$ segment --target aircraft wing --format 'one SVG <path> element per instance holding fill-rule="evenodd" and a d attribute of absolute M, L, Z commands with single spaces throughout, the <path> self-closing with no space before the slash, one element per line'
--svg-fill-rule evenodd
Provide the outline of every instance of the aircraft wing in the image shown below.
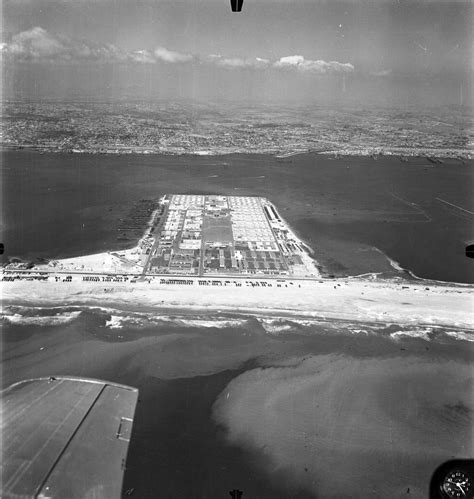
<path fill-rule="evenodd" d="M 127 386 L 97 380 L 58 376 L 54 378 L 39 378 L 16 383 L 2 392 L 2 406 L 0 412 L 0 428 L 2 439 L 2 455 L 0 489 L 0 497 L 6 499 L 87 498 L 99 499 L 120 498 L 124 469 L 138 395 L 138 390 Z"/>

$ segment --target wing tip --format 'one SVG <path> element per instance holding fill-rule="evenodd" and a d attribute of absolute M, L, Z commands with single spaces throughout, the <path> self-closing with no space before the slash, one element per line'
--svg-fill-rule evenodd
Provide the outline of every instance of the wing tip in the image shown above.
<path fill-rule="evenodd" d="M 71 381 L 87 383 L 98 384 L 105 386 L 111 386 L 127 390 L 134 392 L 138 392 L 138 388 L 110 381 L 93 378 L 75 376 L 63 375 L 52 375 L 50 376 L 25 379 L 12 384 L 0 391 L 0 394 L 3 395 L 11 390 L 19 387 L 22 385 L 29 383 L 46 381 L 49 383 L 53 383 L 56 381 Z"/>

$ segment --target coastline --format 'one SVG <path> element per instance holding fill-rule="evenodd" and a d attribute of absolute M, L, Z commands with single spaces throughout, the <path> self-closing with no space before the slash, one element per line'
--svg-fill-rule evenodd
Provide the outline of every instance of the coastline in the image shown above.
<path fill-rule="evenodd" d="M 351 157 L 358 158 L 365 157 L 375 160 L 391 157 L 399 158 L 401 162 L 410 158 L 427 158 L 441 161 L 448 160 L 469 161 L 473 159 L 470 149 L 414 148 L 376 146 L 372 148 L 351 149 L 347 150 L 341 149 L 309 149 L 284 151 L 273 148 L 248 150 L 240 147 L 225 149 L 184 151 L 171 149 L 137 148 L 111 149 L 105 150 L 83 149 L 67 149 L 63 150 L 38 146 L 22 145 L 18 144 L 12 145 L 3 144 L 0 148 L 0 154 L 11 151 L 16 152 L 36 152 L 40 154 L 61 154 L 84 155 L 112 156 L 125 155 L 152 156 L 193 156 L 197 157 L 204 156 L 210 158 L 214 157 L 218 158 L 231 155 L 270 155 L 280 162 L 291 162 L 293 157 L 300 155 L 310 154 L 336 158 L 343 157 Z"/>
<path fill-rule="evenodd" d="M 163 277 L 134 282 L 83 282 L 80 275 L 75 275 L 68 281 L 27 281 L 19 280 L 3 282 L 3 305 L 19 304 L 65 306 L 70 305 L 151 307 L 158 313 L 163 309 L 187 309 L 207 312 L 221 312 L 252 313 L 327 319 L 336 319 L 406 325 L 444 326 L 469 329 L 473 329 L 472 308 L 474 297 L 474 288 L 468 285 L 428 286 L 420 283 L 394 282 L 379 282 L 349 279 L 313 280 L 283 280 L 278 288 L 277 280 L 249 279 L 238 287 L 234 283 L 226 284 L 224 278 L 214 279 L 219 285 L 202 287 L 198 283 L 199 278 L 187 279 L 189 285 L 167 282 Z M 255 284 L 267 281 L 267 286 L 263 287 Z M 272 284 L 272 289 L 268 289 L 268 284 Z"/>
<path fill-rule="evenodd" d="M 205 483 L 211 475 L 212 497 L 221 497 L 233 482 L 254 497 L 314 497 L 313 478 L 325 493 L 332 490 L 334 462 L 346 473 L 351 473 L 356 462 L 358 476 L 365 476 L 374 469 L 366 496 L 375 486 L 382 495 L 397 497 L 408 488 L 421 497 L 427 480 L 440 459 L 470 454 L 467 408 L 471 408 L 469 376 L 472 360 L 472 342 L 472 338 L 449 338 L 455 329 L 411 327 L 370 325 L 367 317 L 364 325 L 330 320 L 308 320 L 308 326 L 301 325 L 297 309 L 291 318 L 263 315 L 244 317 L 201 307 L 202 316 L 193 316 L 189 306 L 181 308 L 187 317 L 176 314 L 179 308 L 160 305 L 160 301 L 187 290 L 189 296 L 203 294 L 199 286 L 161 285 L 161 289 L 144 281 L 127 293 L 125 284 L 115 286 L 120 309 L 113 309 L 114 293 L 104 293 L 104 282 L 89 288 L 92 305 L 96 299 L 101 310 L 86 306 L 79 310 L 67 304 L 86 302 L 86 283 L 17 281 L 2 283 L 5 290 L 23 285 L 23 298 L 36 302 L 29 286 L 40 290 L 45 301 L 50 289 L 57 288 L 52 298 L 59 307 L 39 310 L 19 307 L 11 310 L 13 321 L 6 320 L 3 368 L 5 385 L 31 376 L 86 375 L 139 387 L 140 393 L 124 484 L 140 497 L 159 496 L 164 483 L 175 497 L 189 496 L 196 489 L 187 480 L 191 466 Z M 397 446 L 404 445 L 402 472 L 395 474 L 395 483 L 387 483 L 386 470 L 393 464 L 392 443 L 386 427 L 392 428 Z M 217 286 L 211 292 L 230 298 L 239 291 L 240 296 L 266 289 L 259 287 L 228 288 Z M 450 286 L 446 297 L 458 297 L 467 286 Z M 327 281 L 320 294 L 325 294 L 333 283 L 341 291 L 342 281 Z M 421 294 L 414 289 L 402 289 L 399 282 L 398 295 Z M 428 427 L 419 423 L 418 414 L 427 414 Z M 441 436 L 442 448 L 432 438 L 433 434 Z M 272 486 L 281 493 L 267 492 Z M 254 481 L 263 484 L 260 491 Z"/>
<path fill-rule="evenodd" d="M 91 306 L 128 305 L 151 307 L 158 311 L 164 309 L 184 309 L 195 311 L 257 314 L 327 320 L 334 319 L 371 323 L 428 326 L 443 326 L 472 329 L 474 325 L 471 312 L 474 301 L 474 289 L 473 285 L 423 279 L 402 267 L 377 247 L 372 248 L 383 255 L 400 275 L 394 278 L 380 278 L 378 273 L 336 278 L 329 278 L 319 275 L 320 263 L 313 258 L 314 250 L 282 217 L 278 215 L 296 244 L 302 247 L 301 255 L 308 269 L 313 266 L 317 272 L 305 274 L 298 272 L 293 275 L 235 274 L 207 273 L 203 275 L 189 274 L 148 274 L 146 264 L 153 240 L 150 230 L 158 212 L 157 208 L 151 215 L 143 234 L 135 246 L 130 249 L 97 253 L 73 258 L 53 260 L 47 264 L 37 265 L 27 270 L 21 268 L 21 264 L 11 264 L 2 270 L 3 304 L 60 305 L 86 305 Z"/>
<path fill-rule="evenodd" d="M 402 162 L 395 157 L 378 160 L 347 157 L 333 160 L 317 154 L 296 155 L 291 164 L 281 164 L 271 155 L 232 155 L 215 157 L 150 155 L 119 158 L 114 156 L 51 154 L 24 152 L 4 153 L 5 181 L 9 188 L 6 193 L 5 205 L 10 211 L 11 226 L 4 227 L 5 262 L 8 256 L 35 262 L 39 259 L 60 259 L 133 248 L 142 234 L 136 233 L 126 242 L 118 241 L 116 225 L 134 203 L 142 198 L 155 199 L 167 192 L 196 193 L 213 191 L 226 195 L 242 194 L 265 197 L 275 204 L 297 235 L 317 252 L 315 256 L 324 275 L 342 277 L 375 272 L 391 278 L 397 274 L 384 255 L 361 253 L 375 246 L 418 276 L 449 282 L 474 282 L 469 264 L 456 246 L 458 234 L 467 233 L 467 221 L 461 221 L 436 202 L 431 203 L 432 191 L 446 176 L 462 188 L 470 177 L 469 168 L 454 159 L 437 165 L 422 157 Z M 395 191 L 410 201 L 415 201 L 428 210 L 435 223 L 418 226 L 418 218 L 406 204 L 398 204 L 382 194 L 386 189 Z M 65 207 L 64 216 L 58 221 L 48 186 L 40 172 L 62 187 L 57 193 Z M 21 211 L 13 193 L 25 186 L 21 181 L 22 175 L 30 176 L 35 187 L 28 190 L 28 201 Z M 372 179 L 372 191 L 365 197 L 353 192 L 349 185 L 358 185 L 364 175 Z M 36 218 L 41 221 L 39 225 L 23 214 L 30 205 L 39 206 Z M 432 246 L 431 259 L 424 259 L 416 248 L 426 244 Z M 461 206 L 470 206 L 465 189 L 453 201 Z M 130 190 L 131 163 L 137 180 L 137 188 Z M 103 185 L 101 189 L 83 180 L 96 177 Z M 85 213 L 82 208 L 86 191 L 91 208 Z M 412 245 L 403 246 L 395 241 L 412 239 Z M 399 179 L 407 175 L 412 179 L 408 186 Z M 408 187 L 429 182 L 424 190 Z M 282 178 L 288 187 L 282 192 L 278 189 Z M 265 179 L 254 178 L 255 168 Z M 62 234 L 61 240 L 55 240 L 56 234 Z M 236 171 L 242 172 L 237 182 Z M 113 178 L 115 187 L 108 185 Z"/>
<path fill-rule="evenodd" d="M 161 241 L 161 234 L 153 230 L 158 217 L 158 224 L 162 214 L 167 212 L 169 200 L 166 195 L 159 199 L 158 207 L 152 212 L 146 225 L 144 232 L 135 245 L 129 249 L 115 250 L 62 259 L 52 259 L 46 264 L 26 264 L 22 262 L 13 262 L 4 266 L 8 270 L 17 270 L 30 269 L 41 272 L 61 271 L 102 273 L 107 272 L 126 274 L 145 275 L 149 267 L 149 262 L 153 253 L 158 251 L 157 241 Z M 224 276 L 228 278 L 255 277 L 309 277 L 320 278 L 322 265 L 314 258 L 314 252 L 307 242 L 303 241 L 280 214 L 275 206 L 265 198 L 258 198 L 262 204 L 262 213 L 264 207 L 270 207 L 276 215 L 276 220 L 267 217 L 266 221 L 274 239 L 273 243 L 277 249 L 285 255 L 286 264 L 283 272 L 271 271 L 271 267 L 255 268 L 249 271 L 247 267 L 243 271 L 234 265 L 229 273 L 212 270 L 210 266 L 205 272 L 199 270 L 178 273 L 182 278 L 199 276 L 211 278 Z M 291 263 L 291 270 L 286 257 L 291 261 L 292 256 L 298 258 L 300 263 Z M 163 273 L 169 275 L 173 273 L 167 268 L 162 272 L 156 271 L 150 275 Z M 200 228 L 193 237 L 202 237 Z M 283 237 L 275 235 L 281 231 L 285 232 Z M 292 251 L 288 249 L 287 244 L 292 247 Z"/>

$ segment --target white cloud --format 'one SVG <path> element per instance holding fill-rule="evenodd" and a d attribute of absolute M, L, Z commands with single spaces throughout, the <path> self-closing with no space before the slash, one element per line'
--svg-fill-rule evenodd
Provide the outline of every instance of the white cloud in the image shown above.
<path fill-rule="evenodd" d="M 66 37 L 54 36 L 40 27 L 35 27 L 19 33 L 13 36 L 10 43 L 4 43 L 2 47 L 2 52 L 8 56 L 17 60 L 24 61 L 32 60 L 37 61 L 73 62 L 83 60 L 91 60 L 101 62 L 123 62 L 127 60 L 127 54 L 111 44 L 105 45 L 89 45 L 83 42 L 72 40 Z"/>
<path fill-rule="evenodd" d="M 288 67 L 297 66 L 303 64 L 305 60 L 303 56 L 297 55 L 293 55 L 295 56 L 289 56 L 281 57 L 279 61 L 275 62 L 274 66 L 277 67 Z"/>
<path fill-rule="evenodd" d="M 219 59 L 218 64 L 225 67 L 234 68 L 263 68 L 268 66 L 270 62 L 260 58 L 251 59 L 229 58 L 224 58 L 220 60 Z"/>
<path fill-rule="evenodd" d="M 150 52 L 146 50 L 139 50 L 132 52 L 130 55 L 131 60 L 138 63 L 145 63 L 152 64 L 156 62 L 156 60 Z"/>
<path fill-rule="evenodd" d="M 36 27 L 13 36 L 11 43 L 6 48 L 7 52 L 19 57 L 44 58 L 60 55 L 67 53 L 67 48 L 58 40 L 49 34 L 47 31 L 40 27 Z"/>
<path fill-rule="evenodd" d="M 265 69 L 271 65 L 270 61 L 266 59 L 257 57 L 245 59 L 241 58 L 227 58 L 216 54 L 212 54 L 201 59 L 205 63 L 228 69 L 239 69 L 246 68 Z"/>
<path fill-rule="evenodd" d="M 163 47 L 158 47 L 154 52 L 155 57 L 159 60 L 170 63 L 180 63 L 189 62 L 194 59 L 192 55 L 175 52 L 171 51 Z"/>
<path fill-rule="evenodd" d="M 283 69 L 295 69 L 302 72 L 306 72 L 318 74 L 345 73 L 350 73 L 354 71 L 354 66 L 349 63 L 341 63 L 337 61 L 309 60 L 300 55 L 294 55 L 282 57 L 272 65 L 276 68 Z"/>
<path fill-rule="evenodd" d="M 73 40 L 64 36 L 54 35 L 37 26 L 13 36 L 10 42 L 0 44 L 0 52 L 10 59 L 22 61 L 43 61 L 71 63 L 81 61 L 90 61 L 100 63 L 114 62 L 148 64 L 163 62 L 171 64 L 178 63 L 201 63 L 230 70 L 239 69 L 245 69 L 264 70 L 268 68 L 294 70 L 299 72 L 318 75 L 340 73 L 349 73 L 354 71 L 354 66 L 349 63 L 341 63 L 336 61 L 312 60 L 306 59 L 300 55 L 293 55 L 282 57 L 278 60 L 273 62 L 267 59 L 259 57 L 251 58 L 227 57 L 216 54 L 201 56 L 172 51 L 164 47 L 158 47 L 152 52 L 145 49 L 128 52 L 120 49 L 110 44 L 103 45 L 93 44 L 88 41 Z"/>

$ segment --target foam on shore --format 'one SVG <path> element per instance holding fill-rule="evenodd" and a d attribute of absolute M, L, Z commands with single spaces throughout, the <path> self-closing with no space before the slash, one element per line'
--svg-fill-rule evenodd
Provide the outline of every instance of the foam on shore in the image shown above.
<path fill-rule="evenodd" d="M 273 280 L 273 288 L 244 285 L 240 287 L 230 286 L 215 286 L 181 285 L 161 283 L 159 279 L 133 283 L 83 282 L 78 278 L 69 282 L 41 281 L 17 281 L 3 283 L 3 299 L 5 304 L 57 305 L 117 306 L 150 307 L 156 310 L 165 308 L 190 309 L 199 313 L 213 311 L 229 313 L 270 314 L 307 319 L 341 319 L 345 320 L 413 325 L 435 326 L 440 325 L 457 328 L 473 329 L 472 309 L 474 290 L 469 286 L 432 286 L 428 289 L 422 284 L 409 284 L 394 282 L 378 282 L 357 280 L 301 281 L 276 287 Z"/>
<path fill-rule="evenodd" d="M 66 324 L 73 321 L 78 318 L 81 313 L 79 310 L 74 312 L 69 312 L 59 313 L 52 315 L 40 316 L 42 315 L 29 316 L 18 313 L 8 314 L 2 314 L 1 319 L 11 324 L 20 325 L 49 326 L 57 326 Z"/>
<path fill-rule="evenodd" d="M 234 329 L 241 332 L 261 333 L 275 337 L 284 337 L 289 335 L 310 336 L 318 335 L 371 336 L 384 337 L 398 343 L 408 339 L 421 339 L 427 342 L 474 341 L 474 332 L 465 328 L 455 329 L 451 326 L 421 325 L 407 324 L 403 325 L 380 322 L 370 322 L 366 320 L 354 321 L 339 319 L 328 319 L 290 314 L 289 315 L 236 312 L 222 313 L 209 310 L 208 312 L 178 309 L 174 312 L 158 308 L 153 310 L 143 310 L 139 307 L 119 306 L 102 307 L 91 304 L 63 307 L 5 305 L 1 319 L 6 324 L 18 325 L 59 326 L 70 323 L 83 317 L 96 317 L 106 330 L 132 332 L 137 335 L 142 331 L 154 331 L 158 334 L 179 329 L 201 330 L 212 329 L 217 330 Z"/>

